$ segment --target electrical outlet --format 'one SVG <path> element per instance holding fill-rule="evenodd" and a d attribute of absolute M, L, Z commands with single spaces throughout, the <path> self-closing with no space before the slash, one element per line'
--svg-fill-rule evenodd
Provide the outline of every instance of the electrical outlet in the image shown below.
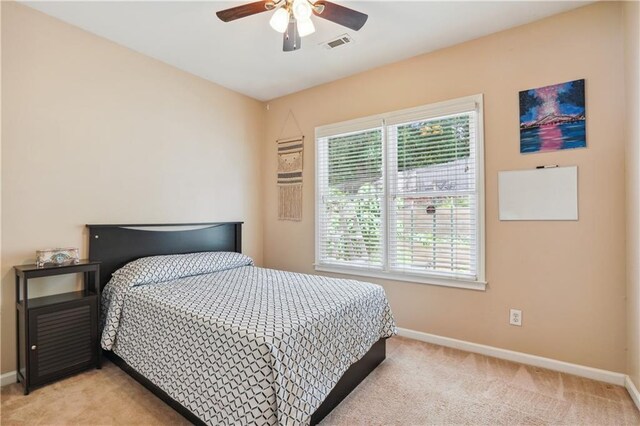
<path fill-rule="evenodd" d="M 510 309 L 510 317 L 509 321 L 511 325 L 520 326 L 522 326 L 522 311 L 517 309 Z"/>

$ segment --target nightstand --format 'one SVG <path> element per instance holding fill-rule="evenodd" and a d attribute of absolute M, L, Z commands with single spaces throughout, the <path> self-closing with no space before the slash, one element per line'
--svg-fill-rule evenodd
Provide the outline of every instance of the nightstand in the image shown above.
<path fill-rule="evenodd" d="M 98 314 L 100 295 L 99 280 L 100 262 L 82 260 L 77 264 L 38 267 L 34 265 L 24 265 L 14 266 L 16 282 L 17 381 L 23 384 L 25 396 L 32 387 L 47 383 L 92 367 L 101 368 L 101 355 L 98 332 Z M 75 273 L 83 273 L 83 290 L 29 299 L 28 292 L 30 279 Z"/>

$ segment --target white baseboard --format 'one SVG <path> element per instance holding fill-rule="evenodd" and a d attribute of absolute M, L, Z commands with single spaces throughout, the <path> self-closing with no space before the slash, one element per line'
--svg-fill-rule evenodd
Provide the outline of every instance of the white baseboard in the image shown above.
<path fill-rule="evenodd" d="M 529 365 L 570 374 L 591 379 L 621 386 L 626 386 L 627 374 L 608 371 L 538 356 L 494 347 L 436 335 L 402 328 L 398 328 L 398 335 L 434 344 L 462 350 Z"/>
<path fill-rule="evenodd" d="M 0 375 L 0 386 L 10 385 L 8 384 L 16 383 L 17 378 L 16 377 L 16 371 L 11 371 Z"/>
<path fill-rule="evenodd" d="M 626 376 L 625 382 L 625 386 L 630 395 L 638 409 L 640 410 L 640 391 L 638 390 L 629 376 Z"/>

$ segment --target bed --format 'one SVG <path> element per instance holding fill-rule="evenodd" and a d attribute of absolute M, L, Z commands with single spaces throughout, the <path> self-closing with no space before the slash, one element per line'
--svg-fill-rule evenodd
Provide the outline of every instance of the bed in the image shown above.
<path fill-rule="evenodd" d="M 150 225 L 88 225 L 90 237 L 90 259 L 102 261 L 100 284 L 103 294 L 103 331 L 100 342 L 108 358 L 195 424 L 317 424 L 385 358 L 385 339 L 395 334 L 395 324 L 384 292 L 380 286 L 355 281 L 286 272 L 255 267 L 251 259 L 241 254 L 242 223 L 222 223 Z"/>

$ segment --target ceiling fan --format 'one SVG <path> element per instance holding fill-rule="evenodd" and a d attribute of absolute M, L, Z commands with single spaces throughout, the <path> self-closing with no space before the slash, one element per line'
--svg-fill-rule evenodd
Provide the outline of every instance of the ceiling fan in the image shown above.
<path fill-rule="evenodd" d="M 273 1 L 258 1 L 235 7 L 217 12 L 217 16 L 223 21 L 227 22 L 268 11 L 274 11 L 269 23 L 273 29 L 283 34 L 283 51 L 294 51 L 301 48 L 301 38 L 313 33 L 316 29 L 310 16 L 314 15 L 328 20 L 356 31 L 360 30 L 368 19 L 368 15 L 340 5 L 324 0 L 319 0 L 313 3 L 309 0 L 277 0 Z"/>

